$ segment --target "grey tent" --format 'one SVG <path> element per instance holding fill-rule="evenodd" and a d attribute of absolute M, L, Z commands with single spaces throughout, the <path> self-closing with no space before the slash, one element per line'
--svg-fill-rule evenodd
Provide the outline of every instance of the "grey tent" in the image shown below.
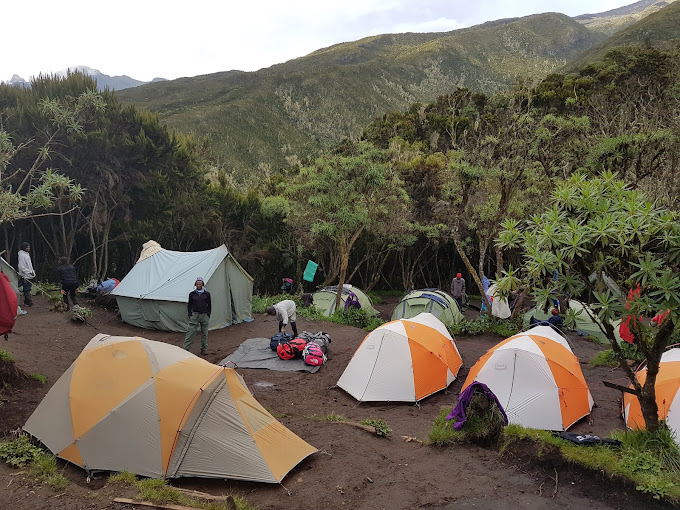
<path fill-rule="evenodd" d="M 162 249 L 139 261 L 111 293 L 115 296 L 123 321 L 139 327 L 171 331 L 186 331 L 188 327 L 187 303 L 189 294 L 194 288 L 196 277 L 202 277 L 212 297 L 212 312 L 209 323 L 209 329 L 213 330 L 252 319 L 252 296 L 253 280 L 228 251 L 225 245 L 214 249 L 197 252 L 181 252 Z"/>

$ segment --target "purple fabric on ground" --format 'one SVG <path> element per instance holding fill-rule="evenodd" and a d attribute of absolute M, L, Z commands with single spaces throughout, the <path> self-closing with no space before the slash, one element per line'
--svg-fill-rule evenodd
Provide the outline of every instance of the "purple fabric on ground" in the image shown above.
<path fill-rule="evenodd" d="M 449 415 L 446 416 L 446 420 L 455 419 L 454 428 L 456 430 L 460 430 L 467 419 L 465 412 L 474 394 L 475 389 L 479 388 L 488 399 L 496 402 L 504 418 L 504 421 L 507 426 L 508 420 L 505 411 L 495 395 L 486 385 L 480 382 L 475 381 L 461 392 L 457 403 Z"/>

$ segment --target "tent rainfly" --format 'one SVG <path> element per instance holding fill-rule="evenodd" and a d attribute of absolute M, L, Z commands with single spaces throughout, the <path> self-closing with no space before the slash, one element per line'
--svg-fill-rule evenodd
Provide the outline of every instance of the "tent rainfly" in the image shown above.
<path fill-rule="evenodd" d="M 431 313 L 448 327 L 451 327 L 463 320 L 463 316 L 454 298 L 447 293 L 436 289 L 423 289 L 412 291 L 405 295 L 396 306 L 392 314 L 392 320 L 397 320 L 403 318 L 407 319 L 414 317 L 420 313 Z"/>
<path fill-rule="evenodd" d="M 569 307 L 575 315 L 576 323 L 576 329 L 579 334 L 584 334 L 592 337 L 596 339 L 601 343 L 607 344 L 610 342 L 602 331 L 597 320 L 597 312 L 575 300 L 569 300 Z M 551 314 L 535 307 L 529 310 L 524 316 L 523 323 L 525 328 L 530 327 L 530 319 L 533 315 L 537 320 L 546 321 L 550 318 Z M 612 323 L 617 341 L 622 342 L 619 333 L 619 326 L 621 321 L 617 320 Z M 591 319 L 591 316 L 595 318 L 595 320 Z"/>
<path fill-rule="evenodd" d="M 160 249 L 138 262 L 110 294 L 115 296 L 123 321 L 142 328 L 183 332 L 188 329 L 187 303 L 189 294 L 194 288 L 195 279 L 200 276 L 204 279 L 206 289 L 212 294 L 212 311 L 208 329 L 213 330 L 229 325 L 251 320 L 253 280 L 228 251 L 225 245 L 214 249 L 197 252 L 182 252 Z"/>
<path fill-rule="evenodd" d="M 330 316 L 335 312 L 335 303 L 338 290 L 338 286 L 330 286 L 322 288 L 313 294 L 313 305 L 325 315 Z M 351 291 L 356 295 L 361 305 L 361 309 L 365 311 L 370 316 L 376 316 L 380 313 L 373 307 L 370 299 L 360 288 L 344 283 L 341 298 L 341 306 L 343 306 Z"/>
<path fill-rule="evenodd" d="M 675 441 L 680 445 L 680 348 L 676 347 L 668 350 L 662 355 L 655 385 L 656 398 L 659 416 L 659 420 L 665 420 L 668 427 L 673 432 Z M 639 401 L 635 395 L 623 393 L 623 408 L 626 427 L 633 429 L 645 429 L 645 424 Z M 642 386 L 645 382 L 648 368 L 644 367 L 636 373 L 636 378 Z"/>
<path fill-rule="evenodd" d="M 477 381 L 485 384 L 496 396 L 506 412 L 509 422 L 527 427 L 548 430 L 565 430 L 591 412 L 593 401 L 578 360 L 564 337 L 548 326 L 537 326 L 525 332 L 519 333 L 499 343 L 480 358 L 470 371 L 462 389 Z"/>
<path fill-rule="evenodd" d="M 176 346 L 137 337 L 116 337 L 100 334 L 91 340 L 70 367 L 53 386 L 26 423 L 24 430 L 38 439 L 57 456 L 89 471 L 127 471 L 142 476 L 157 478 L 200 477 L 279 483 L 292 468 L 316 450 L 276 420 L 255 399 L 234 369 L 214 365 Z"/>
<path fill-rule="evenodd" d="M 337 383 L 338 386 L 360 401 L 389 401 L 416 402 L 436 392 L 447 388 L 455 379 L 463 363 L 454 341 L 443 323 L 430 313 L 422 313 L 411 319 L 401 319 L 383 324 L 368 334 L 353 356 Z"/>

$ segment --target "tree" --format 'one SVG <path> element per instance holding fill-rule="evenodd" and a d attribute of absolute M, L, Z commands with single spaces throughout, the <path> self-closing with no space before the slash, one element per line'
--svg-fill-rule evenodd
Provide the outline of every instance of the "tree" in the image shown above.
<path fill-rule="evenodd" d="M 346 281 L 347 271 L 351 252 L 361 235 L 367 232 L 386 234 L 405 228 L 408 198 L 396 171 L 387 163 L 388 159 L 384 152 L 365 142 L 361 142 L 354 148 L 343 153 L 326 156 L 318 159 L 314 165 L 301 168 L 298 174 L 281 184 L 281 192 L 287 203 L 282 203 L 275 197 L 266 200 L 262 207 L 270 207 L 278 201 L 280 210 L 287 209 L 286 224 L 298 234 L 301 242 L 311 249 L 318 243 L 329 246 L 338 263 L 339 271 L 339 288 L 336 309 L 339 305 L 342 287 Z"/>
<path fill-rule="evenodd" d="M 609 340 L 622 368 L 633 383 L 635 393 L 640 402 L 647 429 L 654 432 L 659 426 L 655 387 L 661 356 L 677 326 L 680 312 L 680 226 L 677 213 L 656 206 L 638 190 L 631 189 L 613 173 L 605 172 L 598 177 L 590 179 L 581 174 L 576 174 L 558 185 L 552 195 L 551 206 L 546 212 L 534 216 L 522 226 L 517 222 L 506 222 L 497 242 L 505 249 L 518 248 L 523 252 L 525 262 L 520 268 L 498 281 L 502 292 L 507 293 L 523 285 L 531 288 L 538 303 L 544 303 L 554 293 L 584 302 L 592 295 L 600 328 Z M 641 385 L 628 365 L 614 334 L 613 321 L 627 315 L 633 316 L 630 322 L 635 344 L 646 357 L 648 370 L 645 384 Z M 597 292 L 597 279 L 591 282 L 590 275 L 608 274 L 622 288 L 635 288 L 641 285 L 641 296 L 628 303 L 621 302 L 609 291 Z M 670 314 L 659 327 L 651 327 L 645 318 L 670 309 Z M 552 277 L 554 271 L 558 271 L 560 276 L 555 282 Z"/>

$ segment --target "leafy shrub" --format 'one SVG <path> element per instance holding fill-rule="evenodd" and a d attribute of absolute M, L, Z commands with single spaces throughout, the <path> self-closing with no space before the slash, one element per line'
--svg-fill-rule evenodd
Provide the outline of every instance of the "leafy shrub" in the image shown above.
<path fill-rule="evenodd" d="M 590 365 L 594 367 L 603 366 L 609 366 L 613 367 L 618 366 L 618 360 L 613 350 L 611 349 L 606 349 L 601 351 L 590 361 Z M 620 347 L 625 358 L 633 361 L 640 362 L 644 360 L 644 354 L 640 352 L 636 345 L 625 342 L 621 342 Z"/>
<path fill-rule="evenodd" d="M 15 467 L 23 467 L 32 463 L 39 455 L 43 453 L 40 448 L 32 444 L 28 436 L 20 433 L 16 439 L 0 443 L 0 459 Z"/>
<path fill-rule="evenodd" d="M 90 308 L 80 307 L 71 309 L 71 316 L 72 320 L 81 322 L 85 322 L 92 318 L 92 312 Z"/>
<path fill-rule="evenodd" d="M 513 320 L 484 316 L 471 321 L 462 321 L 449 328 L 451 333 L 455 336 L 475 336 L 487 332 L 492 332 L 502 337 L 506 338 L 512 336 L 517 333 L 522 329 L 522 318 L 519 317 Z"/>
<path fill-rule="evenodd" d="M 367 419 L 360 422 L 362 425 L 371 426 L 375 428 L 377 435 L 384 437 L 389 437 L 392 432 L 391 426 L 390 428 L 385 421 L 381 419 Z"/>
<path fill-rule="evenodd" d="M 0 349 L 0 362 L 7 363 L 13 363 L 14 359 L 13 358 L 9 352 L 3 349 Z"/>
<path fill-rule="evenodd" d="M 435 420 L 429 436 L 431 442 L 439 446 L 463 442 L 470 442 L 485 446 L 497 444 L 502 436 L 505 420 L 496 402 L 487 398 L 483 393 L 475 391 L 466 409 L 466 420 L 461 429 L 457 431 L 454 428 L 455 420 L 446 420 L 446 416 L 451 412 L 452 408 L 443 408 L 439 415 Z"/>

